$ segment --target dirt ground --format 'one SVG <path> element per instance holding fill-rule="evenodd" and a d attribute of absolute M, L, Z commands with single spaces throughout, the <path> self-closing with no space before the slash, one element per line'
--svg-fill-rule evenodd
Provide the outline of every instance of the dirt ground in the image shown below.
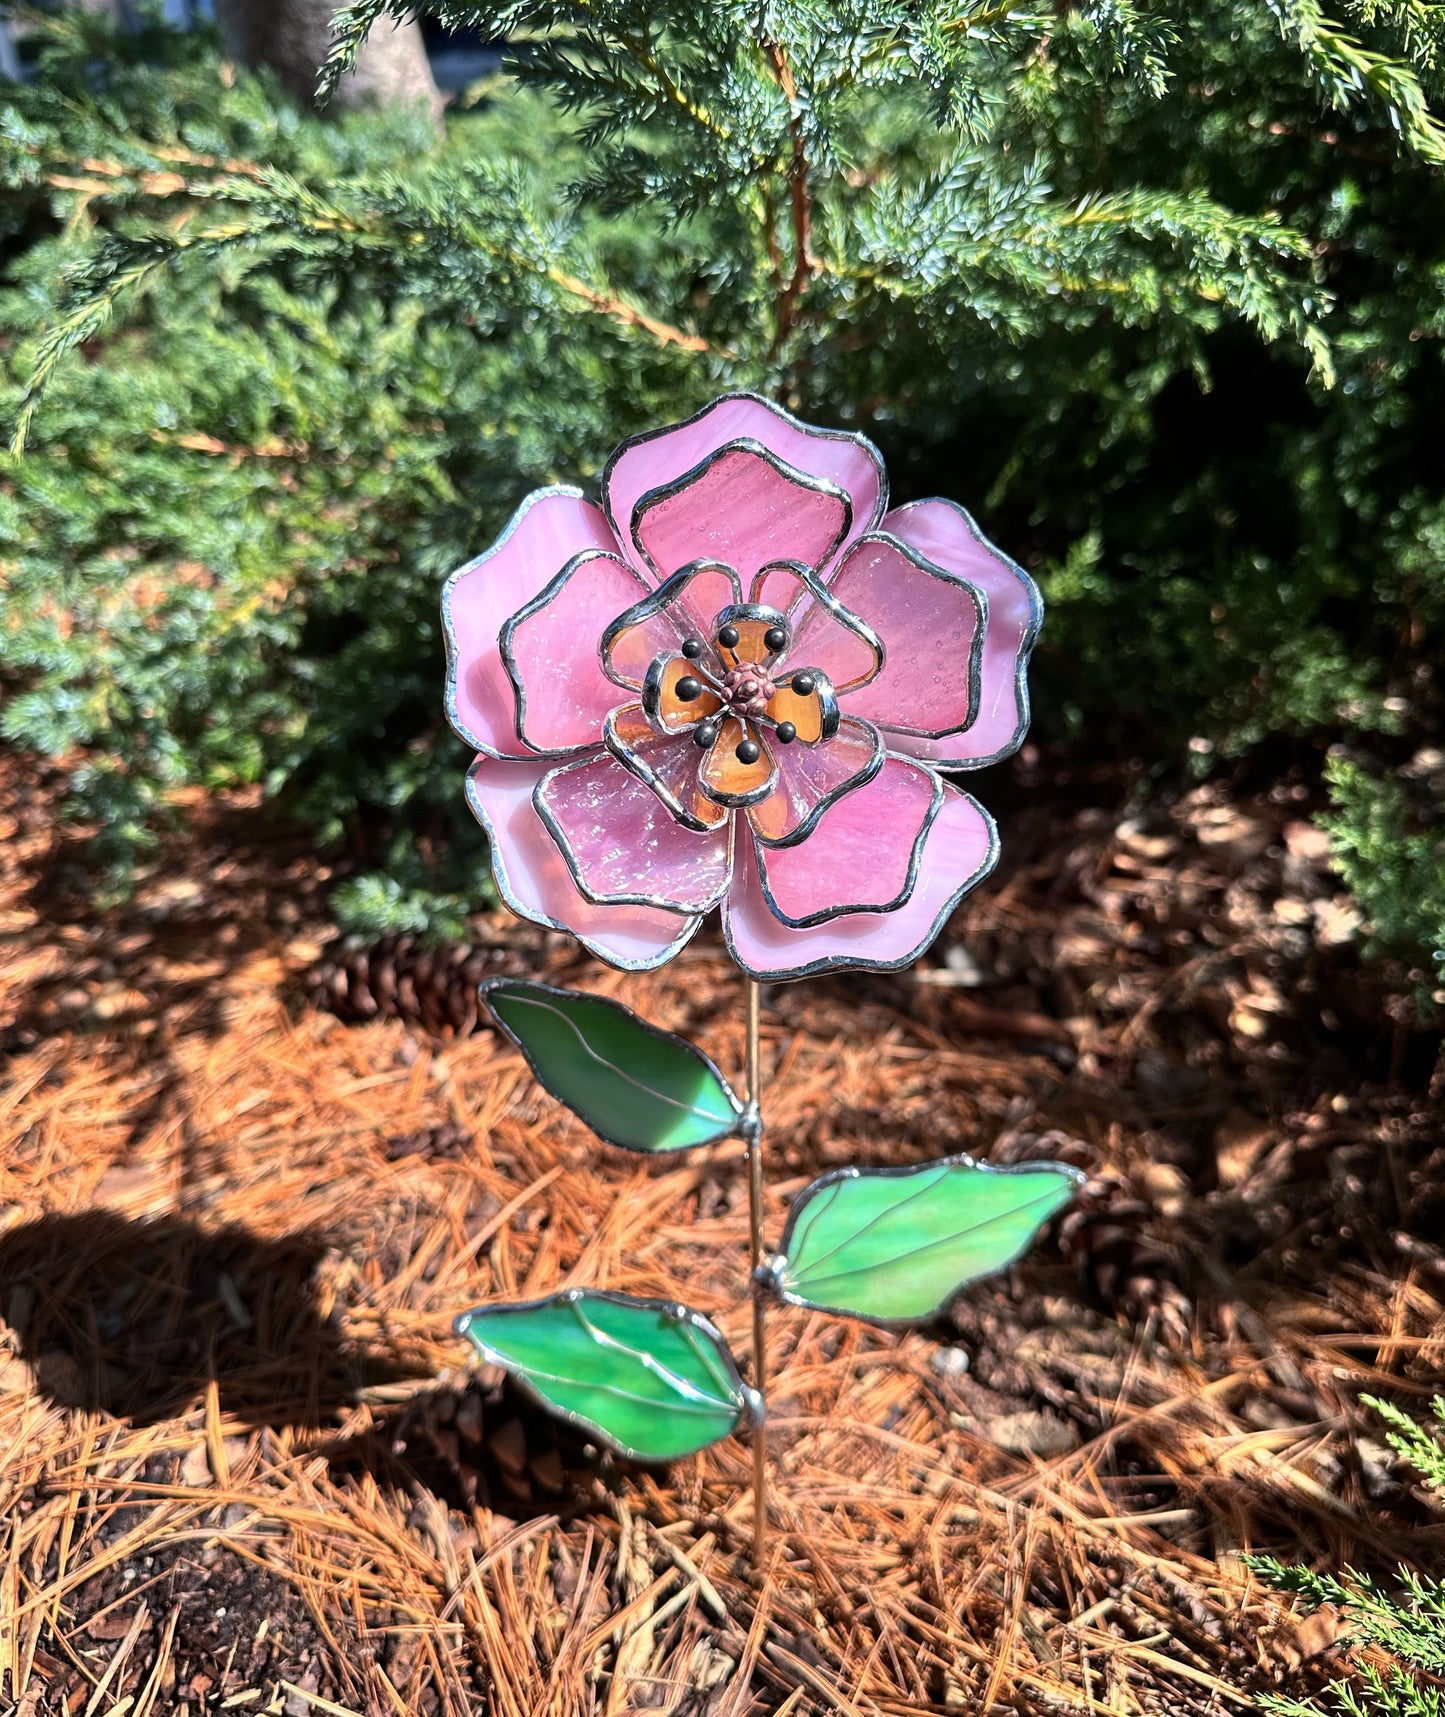
<path fill-rule="evenodd" d="M 1005 860 L 916 972 L 769 988 L 762 1004 L 771 1234 L 806 1180 L 843 1162 L 909 1163 L 964 1149 L 997 1161 L 1063 1154 L 1091 1176 L 1085 1196 L 1017 1271 L 971 1290 L 936 1328 L 900 1336 L 787 1309 L 770 1314 L 774 1539 L 765 1579 L 751 1574 L 750 1450 L 737 1440 L 667 1469 L 628 1468 L 592 1451 L 467 1362 L 450 1320 L 470 1304 L 583 1284 L 686 1299 L 747 1355 L 746 1192 L 736 1144 L 653 1163 L 607 1149 L 535 1088 L 515 1050 L 469 1022 L 477 969 L 521 970 L 617 995 L 739 1069 L 742 981 L 707 935 L 659 974 L 623 978 L 503 915 L 479 918 L 472 951 L 327 947 L 326 871 L 246 802 L 195 799 L 124 910 L 89 912 L 76 832 L 56 826 L 57 778 L 0 757 L 0 1710 L 78 1717 L 212 1713 L 753 1713 L 1240 1713 L 1272 1689 L 1304 1694 L 1352 1661 L 1336 1616 L 1301 1617 L 1253 1577 L 1242 1557 L 1256 1548 L 1321 1565 L 1441 1570 L 1445 1528 L 1383 1442 L 1363 1393 L 1423 1411 L 1445 1363 L 1445 1146 L 1439 1139 L 1440 1045 L 1357 959 L 1354 911 L 1331 876 L 1301 788 L 1146 796 L 1124 770 L 1071 778 L 1029 755 L 983 795 L 1002 812 Z"/>

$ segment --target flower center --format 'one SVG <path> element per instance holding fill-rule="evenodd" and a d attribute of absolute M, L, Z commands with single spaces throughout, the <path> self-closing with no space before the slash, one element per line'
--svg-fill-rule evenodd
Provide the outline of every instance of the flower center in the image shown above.
<path fill-rule="evenodd" d="M 722 683 L 722 697 L 738 717 L 757 717 L 762 715 L 777 689 L 767 672 L 756 664 L 742 664 L 726 671 Z"/>

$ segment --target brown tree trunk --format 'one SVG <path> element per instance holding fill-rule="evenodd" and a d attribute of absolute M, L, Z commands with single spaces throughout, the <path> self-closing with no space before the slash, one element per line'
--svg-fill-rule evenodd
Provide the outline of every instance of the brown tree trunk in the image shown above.
<path fill-rule="evenodd" d="M 217 18 L 226 52 L 243 65 L 269 67 L 297 99 L 313 105 L 318 73 L 329 52 L 332 16 L 339 0 L 216 0 Z M 398 103 L 425 104 L 434 121 L 439 120 L 443 101 L 433 79 L 419 26 L 413 19 L 399 24 L 385 18 L 376 25 L 360 55 L 355 70 L 342 81 L 332 101 L 341 108 Z"/>

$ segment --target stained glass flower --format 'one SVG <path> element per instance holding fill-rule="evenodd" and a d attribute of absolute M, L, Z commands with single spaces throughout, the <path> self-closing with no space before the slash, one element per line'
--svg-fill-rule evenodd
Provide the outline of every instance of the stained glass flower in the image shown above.
<path fill-rule="evenodd" d="M 756 978 L 791 978 L 837 968 L 896 969 L 924 951 L 957 903 L 997 862 L 997 834 L 987 811 L 943 775 L 991 764 L 1020 744 L 1028 719 L 1025 667 L 1042 615 L 1037 588 L 952 501 L 926 500 L 889 511 L 883 461 L 864 436 L 809 427 L 760 397 L 731 394 L 684 422 L 623 443 L 606 463 L 599 506 L 570 486 L 534 491 L 493 547 L 450 577 L 443 598 L 450 722 L 478 754 L 468 777 L 469 802 L 489 833 L 499 891 L 523 917 L 573 933 L 596 955 L 627 969 L 651 968 L 677 953 L 710 910 L 720 907 L 729 951 Z"/>

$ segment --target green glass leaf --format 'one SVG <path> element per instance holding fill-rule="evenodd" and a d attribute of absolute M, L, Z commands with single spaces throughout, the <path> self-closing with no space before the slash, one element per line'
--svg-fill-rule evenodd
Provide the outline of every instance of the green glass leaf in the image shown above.
<path fill-rule="evenodd" d="M 791 1303 L 888 1323 L 918 1322 L 935 1314 L 967 1283 L 1003 1269 L 1024 1253 L 1042 1225 L 1068 1203 L 1085 1177 L 1058 1162 L 996 1167 L 960 1155 L 905 1170 L 845 1168 L 814 1180 L 794 1201 L 770 1278 L 776 1293 Z"/>
<path fill-rule="evenodd" d="M 761 1400 L 742 1381 L 725 1340 L 709 1320 L 681 1305 L 592 1290 L 572 1289 L 551 1298 L 522 1304 L 480 1307 L 461 1315 L 454 1325 L 487 1361 L 501 1366 L 552 1410 L 629 1458 L 662 1462 L 695 1453 L 761 1417 Z"/>
<path fill-rule="evenodd" d="M 743 1109 L 714 1063 L 683 1039 L 652 1027 L 622 1005 L 605 997 L 500 977 L 481 984 L 481 995 L 507 1034 L 518 1044 L 541 1084 L 582 1119 L 606 1142 L 633 1150 L 660 1153 L 719 1141 L 737 1132 Z"/>

